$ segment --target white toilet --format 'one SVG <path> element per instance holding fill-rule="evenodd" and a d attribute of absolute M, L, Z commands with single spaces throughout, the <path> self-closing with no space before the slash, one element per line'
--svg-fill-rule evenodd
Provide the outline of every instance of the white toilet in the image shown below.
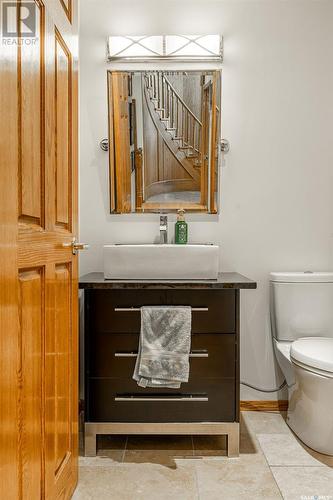
<path fill-rule="evenodd" d="M 288 384 L 289 400 L 287 423 L 299 438 L 307 445 L 313 449 L 324 454 L 333 455 L 333 272 L 297 272 L 287 273 L 275 272 L 270 274 L 271 314 L 272 333 L 276 357 Z"/>

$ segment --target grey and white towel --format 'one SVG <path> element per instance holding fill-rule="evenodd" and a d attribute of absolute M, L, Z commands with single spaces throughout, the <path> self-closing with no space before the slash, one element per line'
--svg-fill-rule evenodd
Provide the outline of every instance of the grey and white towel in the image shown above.
<path fill-rule="evenodd" d="M 142 387 L 158 387 L 179 388 L 181 383 L 188 381 L 189 373 L 189 356 L 191 344 L 191 306 L 145 306 L 141 308 L 141 328 L 138 352 L 133 378 Z"/>

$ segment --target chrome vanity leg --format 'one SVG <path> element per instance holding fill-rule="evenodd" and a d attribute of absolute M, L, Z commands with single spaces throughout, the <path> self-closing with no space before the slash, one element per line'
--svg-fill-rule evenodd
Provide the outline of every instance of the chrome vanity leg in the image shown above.
<path fill-rule="evenodd" d="M 182 434 L 187 435 L 191 434 L 196 435 L 227 435 L 227 453 L 228 457 L 239 457 L 239 422 L 203 423 L 116 423 L 112 423 L 85 423 L 84 427 L 85 431 L 84 442 L 85 452 L 85 456 L 90 457 L 96 456 L 96 438 L 97 434 L 146 434 L 153 435 L 160 434 L 173 435 Z"/>
<path fill-rule="evenodd" d="M 228 457 L 238 457 L 239 455 L 239 423 L 233 423 L 227 435 L 227 453 Z"/>
<path fill-rule="evenodd" d="M 84 444 L 84 455 L 87 457 L 95 457 L 96 455 L 96 438 L 97 440 L 96 434 L 93 428 L 93 425 L 88 424 L 90 423 L 85 423 Z"/>

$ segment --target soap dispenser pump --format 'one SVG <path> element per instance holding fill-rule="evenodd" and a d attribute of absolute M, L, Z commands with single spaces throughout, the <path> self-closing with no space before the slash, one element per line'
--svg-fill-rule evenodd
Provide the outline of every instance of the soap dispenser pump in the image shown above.
<path fill-rule="evenodd" d="M 178 215 L 177 217 L 177 221 L 175 225 L 175 243 L 178 244 L 187 244 L 188 240 L 188 226 L 185 220 L 185 209 L 181 209 L 177 211 Z"/>

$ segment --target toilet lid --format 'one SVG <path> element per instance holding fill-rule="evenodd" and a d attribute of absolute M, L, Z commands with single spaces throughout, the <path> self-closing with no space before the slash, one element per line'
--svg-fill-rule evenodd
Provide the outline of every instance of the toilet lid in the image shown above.
<path fill-rule="evenodd" d="M 292 343 L 290 352 L 291 358 L 307 366 L 333 373 L 333 338 L 315 337 L 308 337 L 299 339 Z"/>

